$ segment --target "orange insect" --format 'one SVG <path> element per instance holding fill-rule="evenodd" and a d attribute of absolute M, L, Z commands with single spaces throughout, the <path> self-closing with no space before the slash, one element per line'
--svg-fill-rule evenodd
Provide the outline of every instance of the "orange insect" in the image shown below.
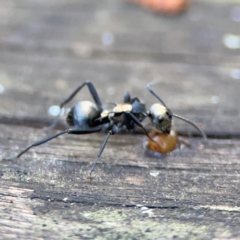
<path fill-rule="evenodd" d="M 168 153 L 174 150 L 178 145 L 178 138 L 177 133 L 173 130 L 171 130 L 169 134 L 160 132 L 154 129 L 149 134 L 149 136 L 155 141 L 153 141 L 150 139 L 149 138 L 146 147 L 151 150 L 157 152 L 164 154 Z"/>

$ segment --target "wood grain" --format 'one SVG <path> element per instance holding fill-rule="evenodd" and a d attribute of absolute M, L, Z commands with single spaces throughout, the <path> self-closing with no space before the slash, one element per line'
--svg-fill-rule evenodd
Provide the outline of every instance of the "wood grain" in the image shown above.
<path fill-rule="evenodd" d="M 236 18 L 237 3 L 232 1 L 194 1 L 186 14 L 172 18 L 155 15 L 120 0 L 111 1 L 75 0 L 8 1 L 1 0 L 0 33 L 0 187 L 0 239 L 240 239 L 239 212 L 240 130 L 238 122 L 239 114 L 239 49 L 230 49 L 226 41 L 239 34 L 239 24 Z M 4 160 L 14 156 L 31 143 L 65 128 L 64 115 L 55 130 L 44 132 L 42 128 L 50 124 L 53 117 L 48 114 L 49 106 L 57 105 L 77 86 L 86 80 L 91 80 L 97 88 L 102 101 L 121 102 L 125 90 L 138 97 L 149 107 L 157 101 L 145 88 L 147 83 L 156 82 L 154 89 L 174 112 L 193 120 L 204 129 L 210 138 L 205 144 L 196 135 L 191 126 L 176 120 L 174 127 L 192 146 L 179 149 L 164 157 L 151 153 L 144 148 L 146 138 L 139 129 L 136 133 L 121 133 L 111 137 L 96 168 L 91 182 L 87 179 L 89 170 L 105 137 L 103 133 L 80 136 L 62 136 L 30 151 L 17 160 Z M 85 88 L 68 107 L 81 100 L 92 100 Z"/>
<path fill-rule="evenodd" d="M 238 65 L 238 50 L 229 50 L 223 43 L 224 36 L 238 32 L 238 24 L 226 15 L 236 6 L 232 3 L 227 4 L 205 3 L 195 2 L 187 14 L 180 17 L 171 19 L 142 12 L 137 8 L 131 7 L 126 3 L 118 1 L 105 1 L 105 5 L 100 6 L 92 1 L 86 2 L 71 1 L 68 5 L 65 1 L 57 2 L 30 3 L 26 1 L 13 1 L 10 7 L 7 1 L 3 1 L 5 14 L 2 23 L 2 30 L 0 46 L 1 55 L 0 68 L 1 75 L 0 83 L 5 89 L 2 99 L 0 115 L 4 116 L 41 117 L 48 118 L 47 110 L 52 104 L 56 105 L 78 85 L 85 80 L 91 80 L 96 86 L 103 101 L 113 101 L 120 102 L 125 91 L 129 91 L 133 94 L 138 96 L 149 105 L 156 101 L 145 89 L 146 84 L 155 81 L 160 82 L 153 87 L 157 92 L 174 111 L 201 124 L 210 135 L 223 137 L 231 135 L 239 137 L 240 130 L 236 120 L 239 114 L 239 106 L 234 103 L 239 102 L 237 71 Z M 111 33 L 115 39 L 110 46 L 103 44 L 101 38 L 107 32 Z M 88 92 L 83 91 L 78 99 L 90 99 Z M 186 132 L 189 128 L 180 125 L 178 129 Z M 111 11 L 106 10 L 106 6 L 111 6 Z"/>
<path fill-rule="evenodd" d="M 237 227 L 239 223 L 238 191 L 239 187 L 239 157 L 240 153 L 238 140 L 209 140 L 204 147 L 199 149 L 200 140 L 188 139 L 193 147 L 177 150 L 165 158 L 161 158 L 148 153 L 142 145 L 146 138 L 140 135 L 116 135 L 111 138 L 101 158 L 102 164 L 98 164 L 94 172 L 94 178 L 91 183 L 87 179 L 89 170 L 104 137 L 103 133 L 78 137 L 72 136 L 60 137 L 23 155 L 20 159 L 12 161 L 1 160 L 1 204 L 3 209 L 8 209 L 9 215 L 16 218 L 14 209 L 19 209 L 18 214 L 19 221 L 27 224 L 24 228 L 28 232 L 23 232 L 17 227 L 6 230 L 6 226 L 12 222 L 5 216 L 2 220 L 6 233 L 20 232 L 15 236 L 24 237 L 38 227 L 37 233 L 42 233 L 43 229 L 47 228 L 51 237 L 59 227 L 55 222 L 59 224 L 69 224 L 73 227 L 69 229 L 63 228 L 56 236 L 63 236 L 72 232 L 76 234 L 77 228 L 86 228 L 91 226 L 92 235 L 109 236 L 98 232 L 98 228 L 103 226 L 98 222 L 106 214 L 110 214 L 110 222 L 122 225 L 126 221 L 130 221 L 130 225 L 123 229 L 131 229 L 137 219 L 147 221 L 147 228 L 151 228 L 153 238 L 159 229 L 162 237 L 171 235 L 168 229 L 166 233 L 153 225 L 157 222 L 162 223 L 166 229 L 166 224 L 172 225 L 172 231 L 185 237 L 192 236 L 191 230 L 201 237 L 205 235 L 203 229 L 198 232 L 197 228 L 202 227 L 208 232 L 209 236 L 229 234 L 239 234 Z M 34 130 L 30 128 L 1 125 L 1 146 L 4 157 L 13 156 L 33 140 L 46 135 L 40 130 Z M 184 227 L 181 231 L 177 228 L 187 223 L 194 225 L 187 231 Z M 139 232 L 139 228 L 133 227 L 132 232 L 126 236 L 130 237 L 134 233 Z M 117 232 L 110 227 L 106 233 Z M 9 145 L 15 146 L 9 150 Z M 7 140 L 2 136 L 8 136 Z M 224 225 L 224 231 L 220 230 Z M 142 236 L 147 237 L 146 232 Z"/>

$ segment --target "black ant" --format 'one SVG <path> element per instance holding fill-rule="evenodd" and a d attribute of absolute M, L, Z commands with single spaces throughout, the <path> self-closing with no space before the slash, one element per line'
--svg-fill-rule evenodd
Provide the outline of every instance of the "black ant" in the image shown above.
<path fill-rule="evenodd" d="M 164 133 L 169 134 L 171 129 L 172 121 L 173 116 L 189 123 L 197 129 L 202 135 L 205 140 L 206 138 L 205 133 L 195 124 L 189 120 L 173 113 L 166 105 L 160 97 L 153 91 L 149 85 L 147 86 L 147 90 L 161 102 L 152 105 L 149 111 L 146 110 L 145 104 L 141 103 L 137 97 L 131 97 L 128 92 L 125 93 L 124 98 L 124 102 L 121 104 L 115 104 L 114 108 L 109 110 L 103 108 L 97 92 L 93 84 L 88 81 L 86 81 L 78 86 L 66 99 L 61 102 L 58 116 L 54 120 L 52 125 L 46 129 L 51 129 L 56 125 L 62 109 L 68 102 L 72 100 L 79 91 L 86 85 L 87 85 L 90 92 L 95 102 L 95 103 L 88 101 L 83 101 L 79 102 L 73 106 L 67 116 L 66 120 L 69 126 L 73 127 L 34 143 L 19 153 L 15 158 L 18 158 L 33 147 L 43 144 L 63 134 L 88 134 L 103 131 L 108 132 L 101 146 L 97 156 L 90 170 L 90 176 L 93 171 L 95 166 L 99 159 L 105 147 L 110 136 L 120 131 L 124 125 L 128 131 L 134 129 L 137 125 L 143 129 L 148 138 L 155 142 L 148 134 L 141 122 L 147 117 L 149 117 L 154 127 Z"/>
<path fill-rule="evenodd" d="M 88 81 L 86 81 L 80 85 L 64 100 L 60 104 L 60 108 L 58 116 L 54 120 L 52 125 L 46 129 L 52 129 L 56 124 L 59 118 L 62 109 L 68 102 L 72 100 L 75 96 L 83 87 L 87 85 L 90 92 L 95 102 L 95 103 L 88 101 L 83 101 L 79 102 L 73 106 L 67 116 L 66 120 L 70 128 L 34 143 L 19 153 L 16 157 L 17 159 L 26 152 L 33 147 L 38 146 L 47 142 L 61 135 L 66 134 L 88 134 L 103 131 L 108 133 L 104 140 L 96 158 L 90 170 L 90 176 L 105 147 L 110 136 L 120 131 L 123 126 L 130 130 L 134 129 L 136 125 L 142 128 L 146 135 L 153 141 L 141 123 L 141 122 L 147 115 L 147 111 L 145 105 L 139 101 L 139 99 L 135 97 L 131 97 L 129 93 L 125 93 L 124 98 L 124 103 L 120 104 L 115 104 L 114 108 L 110 110 L 103 109 L 102 104 L 99 97 L 97 92 L 93 84 Z"/>

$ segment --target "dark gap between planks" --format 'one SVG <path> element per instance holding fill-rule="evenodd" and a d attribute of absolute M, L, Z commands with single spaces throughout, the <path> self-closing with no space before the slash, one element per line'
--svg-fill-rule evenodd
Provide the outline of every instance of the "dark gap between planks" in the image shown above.
<path fill-rule="evenodd" d="M 3 124 L 17 126 L 23 126 L 35 128 L 40 129 L 38 128 L 43 128 L 50 125 L 52 123 L 52 119 L 32 117 L 14 117 L 0 116 L 0 124 Z M 205 131 L 206 134 L 208 138 L 215 139 L 240 139 L 240 134 L 239 132 L 233 133 L 227 132 L 221 131 L 223 132 L 211 131 Z M 194 131 L 189 132 L 188 130 L 182 129 L 183 130 L 178 130 L 177 132 L 179 136 L 192 137 L 201 137 L 201 136 L 198 132 Z M 62 122 L 58 122 L 54 129 L 58 130 L 62 130 L 67 128 L 66 124 Z M 134 132 L 134 134 L 144 134 L 141 129 L 137 128 Z M 127 132 L 124 128 L 120 133 L 124 134 L 129 132 Z M 153 128 L 147 127 L 146 126 L 147 131 L 149 131 Z"/>

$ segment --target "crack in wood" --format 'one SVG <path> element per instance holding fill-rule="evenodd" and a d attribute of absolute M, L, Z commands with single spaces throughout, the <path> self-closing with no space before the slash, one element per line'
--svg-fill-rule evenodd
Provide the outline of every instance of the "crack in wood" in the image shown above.
<path fill-rule="evenodd" d="M 51 124 L 53 120 L 51 119 L 35 117 L 22 117 L 10 116 L 12 117 L 4 116 L 0 116 L 0 124 L 3 124 L 17 126 L 23 126 L 35 128 L 40 129 L 50 125 Z M 214 131 L 205 131 L 206 134 L 209 139 L 240 139 L 240 132 L 234 132 L 236 133 L 221 131 L 222 132 Z M 189 131 L 187 130 L 182 129 L 177 131 L 179 136 L 189 137 L 201 137 L 199 133 L 197 132 L 191 131 L 191 133 L 189 136 Z M 66 129 L 67 125 L 60 121 L 59 121 L 56 125 L 54 129 L 57 130 L 61 130 Z M 133 134 L 139 134 L 144 135 L 141 129 L 137 127 Z M 129 134 L 129 132 L 124 129 L 119 133 L 122 134 Z M 147 127 L 146 126 L 147 131 L 149 131 L 153 128 Z"/>
<path fill-rule="evenodd" d="M 84 199 L 80 200 L 72 199 L 74 200 L 67 200 L 49 197 L 39 196 L 35 196 L 33 195 L 29 197 L 32 201 L 34 199 L 43 200 L 49 202 L 69 203 L 79 203 L 88 205 L 92 206 L 92 205 L 105 206 L 103 207 L 110 206 L 118 207 L 135 208 L 139 208 L 139 205 L 137 204 L 125 203 L 112 202 L 104 201 L 90 201 L 89 198 Z M 142 207 L 145 207 L 151 209 L 175 209 L 180 207 L 176 205 L 164 205 L 166 206 L 153 205 L 143 204 Z"/>

